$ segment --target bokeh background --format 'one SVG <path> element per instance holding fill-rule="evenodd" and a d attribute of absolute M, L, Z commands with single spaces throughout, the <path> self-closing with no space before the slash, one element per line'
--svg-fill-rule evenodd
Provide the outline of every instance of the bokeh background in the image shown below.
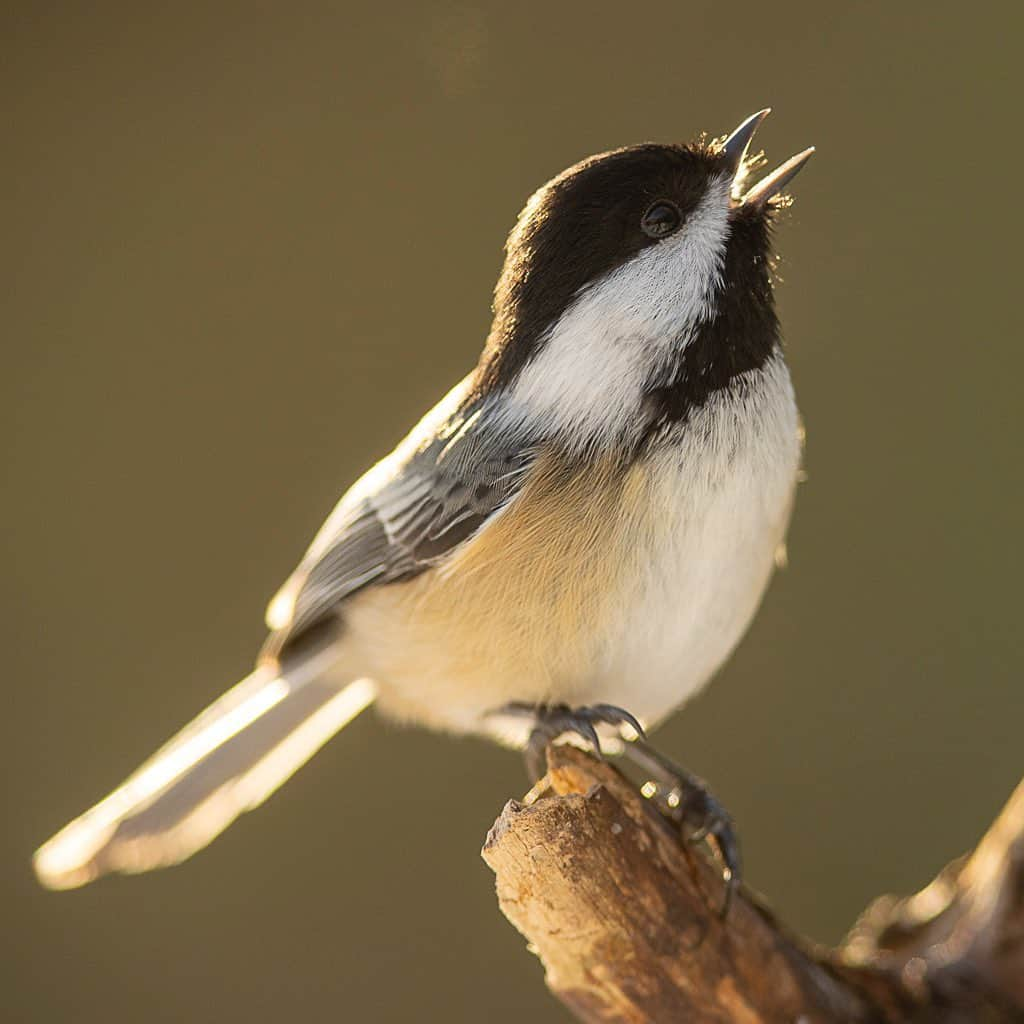
<path fill-rule="evenodd" d="M 708 777 L 740 824 L 750 879 L 796 928 L 834 942 L 876 893 L 911 890 L 976 840 L 1024 770 L 1021 621 L 1022 382 L 1019 5 L 713 2 L 589 3 L 11 4 L 2 11 L 2 221 L 3 677 L 0 984 L 9 1021 L 561 1021 L 566 1015 L 544 992 L 539 966 L 498 911 L 478 847 L 503 802 L 524 788 L 519 758 L 484 744 L 400 730 L 366 715 L 269 802 L 183 868 L 55 895 L 36 888 L 28 867 L 32 847 L 114 784 L 247 667 L 262 637 L 261 609 L 339 493 L 471 365 L 488 327 L 488 305 L 504 235 L 530 190 L 572 161 L 617 144 L 722 133 L 763 104 L 776 108 L 758 138 L 775 162 L 813 142 L 819 153 L 795 185 L 798 201 L 777 235 L 783 257 L 782 316 L 810 443 L 785 572 L 778 577 L 749 636 L 711 690 L 660 731 L 659 744 Z"/>

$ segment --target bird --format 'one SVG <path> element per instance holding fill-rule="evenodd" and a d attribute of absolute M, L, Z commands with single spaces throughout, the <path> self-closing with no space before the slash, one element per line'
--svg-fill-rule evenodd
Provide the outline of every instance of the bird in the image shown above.
<path fill-rule="evenodd" d="M 761 601 L 787 530 L 801 461 L 802 430 L 774 303 L 773 223 L 791 200 L 784 189 L 815 150 L 806 149 L 750 185 L 764 158 L 749 151 L 767 108 L 748 117 L 729 135 L 677 144 L 643 143 L 588 157 L 555 176 L 529 198 L 508 237 L 492 304 L 493 321 L 477 364 L 400 442 L 345 493 L 267 609 L 268 637 L 251 672 L 162 747 L 118 788 L 39 847 L 32 859 L 38 879 L 50 889 L 74 888 L 110 872 L 133 873 L 178 863 L 204 847 L 244 812 L 259 805 L 345 725 L 374 702 L 391 718 L 457 734 L 479 734 L 524 750 L 532 779 L 542 778 L 548 742 L 569 739 L 630 755 L 686 811 L 680 818 L 696 839 L 713 837 L 729 886 L 739 877 L 739 855 L 731 819 L 702 779 L 676 766 L 650 745 L 646 734 L 702 688 L 735 648 Z"/>

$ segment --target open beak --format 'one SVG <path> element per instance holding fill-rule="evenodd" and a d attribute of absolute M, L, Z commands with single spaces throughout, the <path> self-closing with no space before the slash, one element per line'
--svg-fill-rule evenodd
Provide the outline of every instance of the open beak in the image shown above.
<path fill-rule="evenodd" d="M 746 174 L 745 159 L 751 141 L 761 123 L 770 112 L 769 107 L 750 116 L 737 127 L 721 145 L 720 152 L 726 159 L 734 175 L 733 193 L 735 207 L 761 208 L 773 197 L 779 195 L 814 153 L 813 146 L 792 157 L 763 178 L 742 195 L 740 191 Z"/>

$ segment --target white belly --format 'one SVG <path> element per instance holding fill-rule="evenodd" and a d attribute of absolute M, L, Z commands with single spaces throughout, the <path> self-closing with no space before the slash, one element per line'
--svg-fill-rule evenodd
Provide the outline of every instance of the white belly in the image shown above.
<path fill-rule="evenodd" d="M 787 523 L 793 474 L 785 488 L 769 496 L 760 480 L 754 485 L 736 475 L 696 503 L 689 503 L 691 513 L 651 558 L 648 578 L 616 634 L 609 637 L 606 665 L 581 703 L 606 702 L 626 707 L 646 725 L 653 725 L 695 694 L 723 663 L 746 631 L 766 588 Z"/>
<path fill-rule="evenodd" d="M 378 680 L 382 708 L 398 716 L 457 731 L 497 731 L 504 739 L 523 740 L 521 731 L 487 716 L 507 702 L 611 703 L 628 709 L 646 726 L 656 723 L 702 687 L 742 637 L 762 597 L 787 525 L 800 452 L 798 420 L 788 374 L 781 361 L 767 367 L 744 396 L 715 397 L 629 478 L 630 498 L 594 492 L 559 496 L 578 511 L 553 524 L 527 500 L 470 544 L 454 571 L 427 574 L 409 583 L 371 589 L 351 603 L 350 636 L 362 647 L 361 668 Z M 546 539 L 543 550 L 520 542 L 532 534 Z"/>
<path fill-rule="evenodd" d="M 800 455 L 799 422 L 787 373 L 781 363 L 766 388 L 739 405 L 716 403 L 685 427 L 678 447 L 664 451 L 652 475 L 663 488 L 653 505 L 667 511 L 665 523 L 647 537 L 641 559 L 646 565 L 645 577 L 617 626 L 609 632 L 602 666 L 584 692 L 575 697 L 579 703 L 607 702 L 627 708 L 646 725 L 655 724 L 696 693 L 718 669 L 745 633 L 768 584 L 788 523 Z"/>

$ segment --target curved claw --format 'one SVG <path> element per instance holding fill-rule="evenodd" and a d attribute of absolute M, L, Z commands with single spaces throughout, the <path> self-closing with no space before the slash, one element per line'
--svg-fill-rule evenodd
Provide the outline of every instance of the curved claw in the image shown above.
<path fill-rule="evenodd" d="M 566 705 L 532 705 L 515 701 L 493 713 L 532 717 L 534 721 L 525 749 L 527 769 L 532 781 L 537 783 L 546 771 L 546 746 L 563 735 L 574 734 L 582 738 L 598 757 L 604 757 L 597 726 L 603 724 L 621 728 L 627 726 L 641 739 L 644 735 L 643 727 L 633 715 L 621 708 L 608 704 L 597 704 L 573 709 Z"/>
<path fill-rule="evenodd" d="M 602 753 L 599 735 L 592 721 L 588 717 L 574 718 L 570 716 L 565 732 L 574 732 L 586 740 L 590 745 L 594 753 L 601 757 Z"/>
<path fill-rule="evenodd" d="M 630 713 L 624 709 L 608 704 L 596 704 L 582 710 L 593 716 L 596 721 L 615 726 L 627 725 L 636 732 L 638 738 L 645 738 L 646 734 L 640 722 Z"/>
<path fill-rule="evenodd" d="M 722 874 L 726 887 L 726 893 L 723 914 L 727 912 L 740 875 L 740 853 L 733 823 L 729 814 L 702 782 L 696 780 L 681 808 L 681 816 L 684 824 L 693 824 L 695 828 L 686 839 L 694 844 L 709 840 L 722 867 Z"/>
<path fill-rule="evenodd" d="M 725 891 L 720 916 L 724 920 L 727 915 L 740 879 L 740 859 L 739 850 L 731 820 L 727 818 L 717 818 L 709 824 L 704 825 L 697 831 L 702 834 L 698 841 L 696 832 L 691 838 L 692 842 L 708 840 L 713 848 L 717 859 L 721 865 L 721 873 Z"/>

